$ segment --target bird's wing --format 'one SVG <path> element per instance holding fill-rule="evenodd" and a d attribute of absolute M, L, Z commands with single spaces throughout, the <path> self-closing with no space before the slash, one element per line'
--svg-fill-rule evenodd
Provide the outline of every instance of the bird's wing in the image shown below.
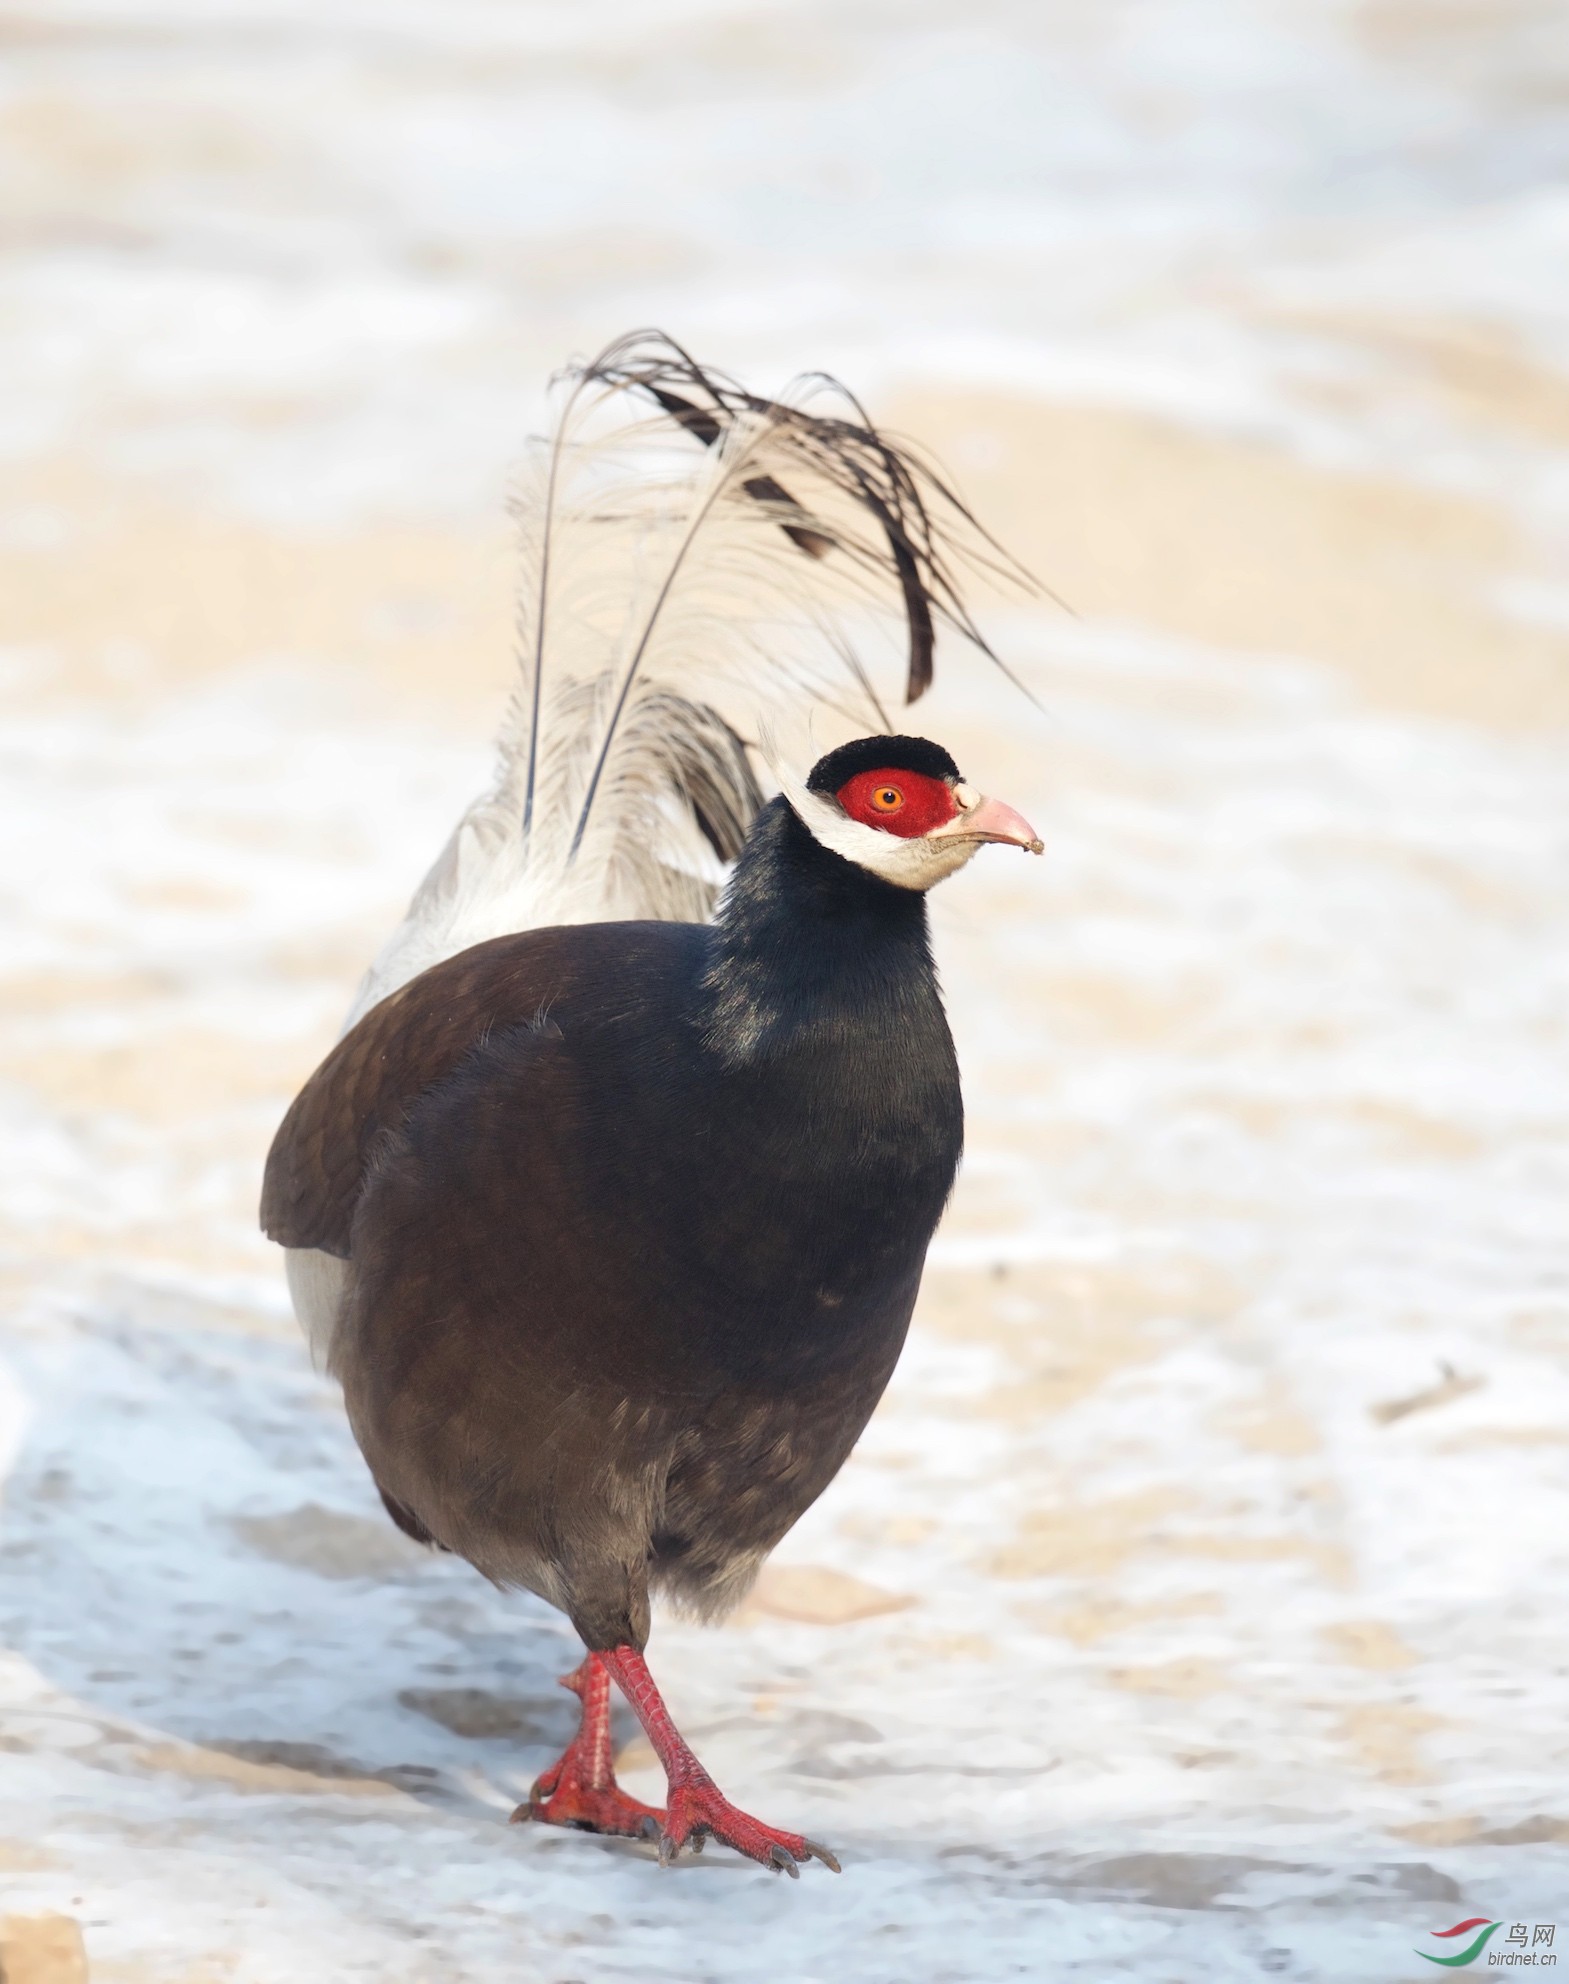
<path fill-rule="evenodd" d="M 833 709 L 857 729 L 892 729 L 875 682 L 913 702 L 931 681 L 936 630 L 945 623 L 988 652 L 961 597 L 960 573 L 983 566 L 1021 579 L 934 470 L 876 430 L 851 396 L 829 380 L 807 379 L 785 399 L 766 399 L 699 365 L 663 335 L 637 332 L 562 377 L 559 416 L 516 499 L 524 566 L 518 616 L 519 683 L 502 734 L 494 788 L 469 808 L 362 985 L 350 1022 L 431 964 L 505 931 L 626 918 L 702 921 L 763 797 L 749 755 L 762 723 L 786 729 L 812 710 Z"/>
<path fill-rule="evenodd" d="M 261 1206 L 261 1226 L 270 1238 L 289 1248 L 309 1248 L 348 1258 L 352 1220 L 379 1139 L 400 1125 L 413 1101 L 452 1071 L 470 1050 L 498 1028 L 546 1022 L 551 987 L 559 987 L 571 964 L 562 954 L 573 931 L 541 931 L 501 938 L 470 949 L 405 985 L 377 1005 L 345 1035 L 301 1090 L 277 1132 L 267 1159 Z"/>

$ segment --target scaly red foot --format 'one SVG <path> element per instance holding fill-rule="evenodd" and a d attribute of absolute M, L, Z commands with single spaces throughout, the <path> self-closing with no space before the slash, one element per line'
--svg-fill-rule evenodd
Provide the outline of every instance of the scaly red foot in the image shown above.
<path fill-rule="evenodd" d="M 583 1783 L 570 1749 L 556 1767 L 541 1776 L 532 1787 L 528 1801 L 513 1813 L 511 1822 L 533 1821 L 600 1833 L 654 1840 L 661 1836 L 665 1821 L 665 1813 L 638 1800 L 613 1783 L 602 1788 Z"/>
<path fill-rule="evenodd" d="M 671 1787 L 659 1839 L 660 1864 L 670 1865 L 688 1842 L 694 1852 L 700 1852 L 705 1841 L 710 1836 L 766 1866 L 799 1879 L 798 1864 L 815 1857 L 837 1874 L 841 1865 L 830 1850 L 804 1836 L 769 1827 L 732 1805 L 705 1774 L 704 1778 Z"/>
<path fill-rule="evenodd" d="M 660 1837 L 666 1814 L 622 1792 L 615 1779 L 612 1760 L 609 1711 L 609 1678 L 599 1657 L 591 1652 L 574 1672 L 559 1683 L 578 1695 L 582 1704 L 581 1726 L 559 1761 L 535 1780 L 527 1802 L 513 1812 L 511 1823 L 532 1821 L 621 1836 L 652 1839 Z"/>
<path fill-rule="evenodd" d="M 639 1649 L 627 1644 L 592 1655 L 614 1679 L 636 1712 L 667 1775 L 667 1808 L 659 1838 L 660 1864 L 672 1864 L 686 1843 L 697 1853 L 710 1835 L 777 1872 L 798 1878 L 798 1864 L 815 1857 L 836 1874 L 841 1867 L 831 1851 L 806 1837 L 765 1826 L 727 1801 L 676 1729 Z"/>

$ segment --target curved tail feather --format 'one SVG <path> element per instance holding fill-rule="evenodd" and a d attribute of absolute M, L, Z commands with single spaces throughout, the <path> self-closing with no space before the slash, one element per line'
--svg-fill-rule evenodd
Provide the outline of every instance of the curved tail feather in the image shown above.
<path fill-rule="evenodd" d="M 904 700 L 913 702 L 931 684 L 938 627 L 947 626 L 997 662 L 965 607 L 960 574 L 981 570 L 1030 586 L 933 468 L 876 430 L 846 390 L 820 376 L 801 381 L 787 399 L 762 398 L 694 360 L 663 333 L 638 331 L 561 377 L 559 413 L 516 498 L 523 567 L 518 616 L 520 681 L 502 729 L 495 784 L 466 811 L 362 985 L 348 1023 L 412 976 L 469 945 L 521 928 L 629 917 L 704 921 L 763 796 L 746 737 L 772 710 L 824 706 L 863 728 L 891 727 L 864 650 L 897 629 Z"/>

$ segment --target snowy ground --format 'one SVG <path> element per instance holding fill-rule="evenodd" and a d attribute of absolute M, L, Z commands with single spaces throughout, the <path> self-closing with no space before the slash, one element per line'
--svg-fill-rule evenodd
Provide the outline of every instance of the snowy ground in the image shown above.
<path fill-rule="evenodd" d="M 1386 1979 L 1416 1974 L 1431 1932 L 1473 1915 L 1569 1928 L 1569 742 L 1569 316 L 1564 14 L 1556 5 L 975 5 L 333 6 L 67 5 L 3 15 L 0 327 L 11 391 L 0 411 L 0 1294 L 0 1915 L 75 1917 L 98 1984 L 703 1980 Z M 938 943 L 971 1103 L 970 1155 L 904 1366 L 859 1452 L 731 1626 L 657 1625 L 654 1668 L 719 1781 L 750 1809 L 833 1842 L 846 1870 L 786 1884 L 717 1851 L 664 1873 L 639 1849 L 502 1823 L 572 1725 L 564 1622 L 405 1545 L 384 1523 L 327 1385 L 311 1376 L 253 1211 L 260 1160 L 282 1106 L 330 1039 L 359 970 L 484 766 L 507 659 L 503 482 L 552 364 L 645 320 L 764 384 L 812 363 L 836 367 L 949 459 L 985 516 L 1082 614 L 999 606 L 987 622 L 1046 714 L 966 664 L 942 680 L 920 723 L 1043 828 L 1048 862 L 991 852 L 938 900 Z M 627 1782 L 654 1797 L 658 1773 L 628 1723 Z"/>

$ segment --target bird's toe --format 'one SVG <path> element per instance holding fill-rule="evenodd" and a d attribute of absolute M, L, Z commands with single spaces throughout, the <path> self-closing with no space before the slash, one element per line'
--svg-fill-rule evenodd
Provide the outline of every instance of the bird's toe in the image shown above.
<path fill-rule="evenodd" d="M 660 1854 L 662 1864 L 671 1864 L 684 1845 L 697 1852 L 709 1836 L 776 1872 L 799 1878 L 799 1864 L 814 1857 L 835 1872 L 841 1871 L 836 1857 L 827 1849 L 801 1835 L 767 1826 L 730 1803 L 711 1782 L 672 1786 Z"/>

